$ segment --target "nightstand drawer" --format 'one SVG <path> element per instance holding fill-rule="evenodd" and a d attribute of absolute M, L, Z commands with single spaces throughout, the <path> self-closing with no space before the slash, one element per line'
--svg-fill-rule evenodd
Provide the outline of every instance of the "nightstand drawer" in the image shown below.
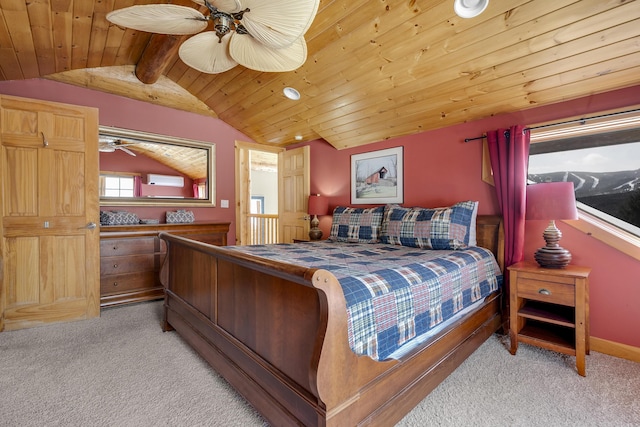
<path fill-rule="evenodd" d="M 575 306 L 575 286 L 572 284 L 558 283 L 547 281 L 535 280 L 535 279 L 519 277 L 517 283 L 517 291 L 518 297 L 539 301 L 567 306 Z"/>

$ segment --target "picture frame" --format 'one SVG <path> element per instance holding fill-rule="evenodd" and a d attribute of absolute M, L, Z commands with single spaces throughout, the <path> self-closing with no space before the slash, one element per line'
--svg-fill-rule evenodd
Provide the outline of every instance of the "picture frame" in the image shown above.
<path fill-rule="evenodd" d="M 403 203 L 403 147 L 401 146 L 351 156 L 351 204 L 376 204 Z"/>

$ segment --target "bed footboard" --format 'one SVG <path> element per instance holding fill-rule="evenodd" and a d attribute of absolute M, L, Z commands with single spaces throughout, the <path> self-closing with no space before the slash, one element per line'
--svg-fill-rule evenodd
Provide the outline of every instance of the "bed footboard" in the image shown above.
<path fill-rule="evenodd" d="M 220 374 L 273 425 L 339 426 L 356 425 L 393 425 L 416 405 L 498 328 L 500 321 L 500 295 L 496 292 L 487 298 L 480 309 L 450 325 L 427 343 L 399 360 L 380 362 L 353 353 L 348 345 L 346 304 L 339 282 L 330 272 L 263 260 L 249 255 L 167 234 L 160 234 L 169 247 L 162 274 L 165 287 L 165 330 L 174 329 Z"/>

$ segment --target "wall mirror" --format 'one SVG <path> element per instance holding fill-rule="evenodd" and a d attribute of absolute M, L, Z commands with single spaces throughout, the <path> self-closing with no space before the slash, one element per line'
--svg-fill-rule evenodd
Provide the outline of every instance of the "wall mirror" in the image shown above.
<path fill-rule="evenodd" d="M 99 127 L 100 174 L 99 187 L 100 204 L 106 206 L 152 205 L 173 206 L 215 206 L 215 144 L 192 140 L 104 126 Z"/>

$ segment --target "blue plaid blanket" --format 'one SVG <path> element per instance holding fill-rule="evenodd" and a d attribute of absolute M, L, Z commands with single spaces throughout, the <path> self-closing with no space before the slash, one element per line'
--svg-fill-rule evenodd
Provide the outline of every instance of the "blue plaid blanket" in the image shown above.
<path fill-rule="evenodd" d="M 270 259 L 306 267 L 325 269 L 333 273 L 342 286 L 347 305 L 349 342 L 351 348 L 356 354 L 369 356 L 376 360 L 383 360 L 415 338 L 438 326 L 465 308 L 482 299 L 499 288 L 502 282 L 502 275 L 491 252 L 481 247 L 471 247 L 461 250 L 428 250 L 396 245 L 344 243 L 324 241 L 309 243 L 244 246 L 231 246 L 227 248 Z"/>

